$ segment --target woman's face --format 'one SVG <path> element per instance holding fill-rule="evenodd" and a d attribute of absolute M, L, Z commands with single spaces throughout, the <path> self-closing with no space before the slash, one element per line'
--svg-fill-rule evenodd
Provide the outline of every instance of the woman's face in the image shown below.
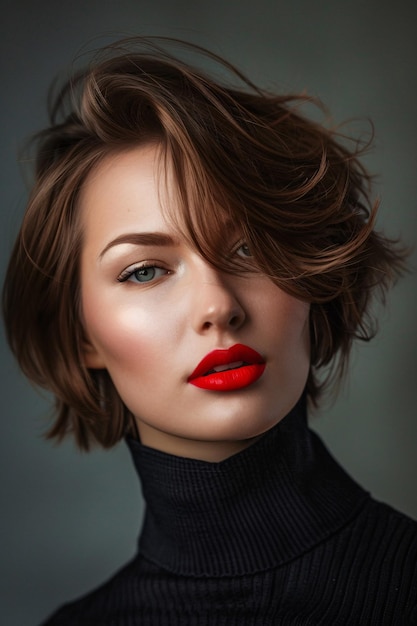
<path fill-rule="evenodd" d="M 142 443 L 170 453 L 217 462 L 246 447 L 251 441 L 281 420 L 295 404 L 303 391 L 309 371 L 309 305 L 285 293 L 254 267 L 239 276 L 224 273 L 214 268 L 183 240 L 165 218 L 160 203 L 162 181 L 158 179 L 157 147 L 145 146 L 107 157 L 88 177 L 80 199 L 84 232 L 84 246 L 81 259 L 81 285 L 83 321 L 86 333 L 85 358 L 88 367 L 107 370 L 122 399 L 135 417 Z M 241 240 L 239 232 L 225 232 L 223 246 L 251 264 L 250 252 Z M 162 189 L 164 197 L 170 198 L 170 187 Z"/>

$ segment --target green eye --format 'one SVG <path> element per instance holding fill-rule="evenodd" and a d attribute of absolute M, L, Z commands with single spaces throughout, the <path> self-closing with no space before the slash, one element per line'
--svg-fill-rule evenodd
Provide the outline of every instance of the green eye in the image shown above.
<path fill-rule="evenodd" d="M 167 269 L 153 265 L 142 265 L 135 268 L 128 269 L 123 272 L 119 278 L 118 277 L 119 282 L 130 282 L 138 284 L 142 284 L 149 283 L 155 280 L 160 278 L 165 275 L 171 273 Z"/>
<path fill-rule="evenodd" d="M 138 269 L 133 272 L 129 278 L 129 280 L 133 280 L 139 282 L 148 282 L 154 279 L 157 273 L 158 268 L 152 267 L 143 267 Z"/>

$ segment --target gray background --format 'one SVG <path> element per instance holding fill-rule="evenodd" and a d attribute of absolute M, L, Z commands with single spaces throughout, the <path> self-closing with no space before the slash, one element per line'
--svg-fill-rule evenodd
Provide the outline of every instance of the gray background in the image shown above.
<path fill-rule="evenodd" d="M 56 2 L 1 1 L 1 212 L 1 261 L 2 273 L 24 208 L 25 191 L 16 157 L 23 139 L 45 123 L 45 96 L 52 76 L 68 67 L 81 46 L 95 47 L 128 33 L 172 35 L 206 45 L 237 64 L 260 84 L 282 90 L 304 90 L 322 97 L 338 121 L 355 116 L 372 118 L 376 128 L 376 147 L 366 164 L 379 175 L 377 189 L 383 198 L 379 225 L 415 244 L 417 227 L 417 164 L 416 13 L 414 1 L 326 1 L 292 0 L 222 1 L 116 0 Z M 70 442 L 57 447 L 44 442 L 41 435 L 47 422 L 48 398 L 38 395 L 19 373 L 1 337 L 1 392 L 2 532 L 1 622 L 10 626 L 35 625 L 57 605 L 97 585 L 132 555 L 139 528 L 141 505 L 138 484 L 124 446 L 87 455 L 78 453 Z M 349 383 L 333 405 L 325 407 L 313 422 L 347 470 L 376 496 L 416 518 L 417 430 L 417 348 L 416 333 L 417 301 L 416 274 L 411 274 L 394 289 L 378 338 L 355 351 Z"/>

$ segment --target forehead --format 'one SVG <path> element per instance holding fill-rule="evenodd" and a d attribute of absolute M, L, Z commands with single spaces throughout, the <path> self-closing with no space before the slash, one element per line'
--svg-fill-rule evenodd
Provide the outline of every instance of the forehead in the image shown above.
<path fill-rule="evenodd" d="M 80 192 L 79 205 L 84 244 L 93 240 L 99 244 L 110 237 L 115 238 L 127 232 L 140 231 L 156 231 L 169 232 L 173 237 L 186 239 L 193 247 L 199 241 L 211 248 L 217 248 L 226 235 L 231 234 L 239 228 L 226 210 L 218 206 L 214 199 L 209 198 L 207 192 L 203 203 L 189 190 L 193 187 L 198 190 L 203 186 L 194 176 L 190 185 L 190 176 L 185 180 L 177 180 L 178 173 L 174 172 L 172 160 L 160 144 L 147 144 L 107 154 L 88 175 Z"/>
<path fill-rule="evenodd" d="M 84 235 L 88 240 L 93 235 L 96 239 L 107 234 L 108 228 L 112 230 L 112 235 L 116 236 L 128 228 L 145 223 L 149 229 L 160 228 L 165 219 L 162 214 L 161 197 L 170 195 L 165 184 L 167 178 L 161 168 L 158 147 L 148 145 L 106 155 L 87 177 L 80 192 L 79 207 Z"/>

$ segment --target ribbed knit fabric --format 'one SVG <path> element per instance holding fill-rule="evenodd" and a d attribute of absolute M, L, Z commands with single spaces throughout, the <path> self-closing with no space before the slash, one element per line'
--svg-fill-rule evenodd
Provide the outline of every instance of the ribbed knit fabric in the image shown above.
<path fill-rule="evenodd" d="M 417 625 L 417 524 L 389 507 L 374 501 L 334 461 L 317 436 L 307 429 L 303 398 L 286 418 L 249 448 L 220 463 L 210 463 L 173 456 L 147 448 L 132 440 L 128 442 L 136 466 L 141 477 L 147 508 L 137 556 L 107 583 L 83 598 L 65 606 L 46 622 L 46 626 L 244 626 L 248 625 L 335 626 L 404 626 Z"/>

